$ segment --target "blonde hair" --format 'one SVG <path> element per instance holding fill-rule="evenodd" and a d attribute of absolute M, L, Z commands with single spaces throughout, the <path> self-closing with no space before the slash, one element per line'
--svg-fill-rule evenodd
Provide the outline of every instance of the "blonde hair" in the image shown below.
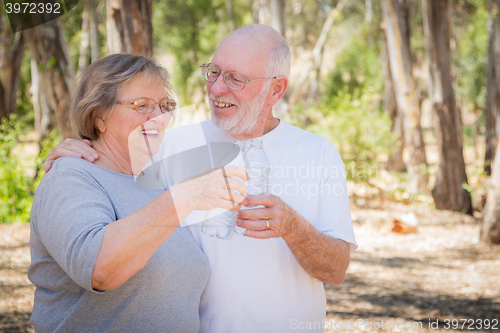
<path fill-rule="evenodd" d="M 77 79 L 73 87 L 70 111 L 71 126 L 81 139 L 95 140 L 99 138 L 100 132 L 96 124 L 96 120 L 100 118 L 106 118 L 113 109 L 117 103 L 120 91 L 124 84 L 142 74 L 147 78 L 152 80 L 159 80 L 165 88 L 168 98 L 172 98 L 172 88 L 169 82 L 169 75 L 166 69 L 159 64 L 154 59 L 138 55 L 122 54 L 114 54 L 103 58 L 93 63 L 84 70 Z"/>

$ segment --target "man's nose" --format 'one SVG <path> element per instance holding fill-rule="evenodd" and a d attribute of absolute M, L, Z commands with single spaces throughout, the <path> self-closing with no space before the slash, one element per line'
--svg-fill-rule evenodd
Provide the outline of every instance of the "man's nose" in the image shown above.
<path fill-rule="evenodd" d="M 207 85 L 209 92 L 217 96 L 224 95 L 228 94 L 230 89 L 227 86 L 224 80 L 224 78 L 222 74 L 220 74 L 216 81 L 212 83 L 208 82 Z"/>

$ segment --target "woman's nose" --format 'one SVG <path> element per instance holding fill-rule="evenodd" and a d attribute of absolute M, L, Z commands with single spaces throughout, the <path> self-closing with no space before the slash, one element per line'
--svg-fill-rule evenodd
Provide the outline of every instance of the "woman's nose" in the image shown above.
<path fill-rule="evenodd" d="M 159 116 L 163 115 L 163 113 L 160 108 L 158 104 L 154 104 L 154 108 L 153 112 L 149 113 L 149 119 L 152 119 Z"/>

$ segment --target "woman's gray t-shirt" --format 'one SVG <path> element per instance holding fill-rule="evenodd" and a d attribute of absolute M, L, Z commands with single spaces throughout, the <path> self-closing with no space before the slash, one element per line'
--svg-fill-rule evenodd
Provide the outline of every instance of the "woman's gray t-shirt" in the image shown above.
<path fill-rule="evenodd" d="M 91 286 L 91 277 L 106 225 L 127 216 L 145 206 L 160 194 L 163 190 L 141 188 L 136 183 L 133 176 L 117 173 L 78 158 L 66 157 L 55 161 L 52 168 L 43 178 L 36 192 L 31 215 L 31 238 L 30 242 L 32 262 L 28 270 L 28 277 L 36 286 L 34 306 L 31 321 L 35 326 L 37 332 L 199 332 L 199 301 L 208 279 L 209 271 L 208 262 L 187 228 L 178 228 L 156 251 L 145 266 L 120 287 L 104 292 L 94 291 Z"/>

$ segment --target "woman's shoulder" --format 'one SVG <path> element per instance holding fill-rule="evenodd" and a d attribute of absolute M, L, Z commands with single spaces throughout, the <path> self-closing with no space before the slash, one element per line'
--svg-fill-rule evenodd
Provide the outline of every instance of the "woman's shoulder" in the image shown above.
<path fill-rule="evenodd" d="M 105 168 L 81 158 L 75 157 L 63 157 L 58 159 L 53 163 L 52 167 L 47 174 L 48 175 L 52 174 L 53 176 L 57 175 L 68 174 L 74 174 L 87 175 L 93 178 L 103 176 L 108 178 L 112 176 L 128 176 Z"/>
<path fill-rule="evenodd" d="M 103 180 L 112 178 L 115 172 L 108 170 L 83 159 L 75 157 L 63 157 L 58 159 L 52 164 L 52 168 L 43 176 L 38 189 L 37 192 L 42 189 L 47 190 L 51 188 L 58 188 L 65 187 L 65 185 L 69 184 L 82 186 L 82 184 L 89 185 L 93 184 L 92 187 L 102 187 L 99 185 Z"/>
<path fill-rule="evenodd" d="M 59 171 L 69 169 L 78 169 L 85 170 L 90 168 L 94 164 L 84 159 L 76 157 L 66 156 L 68 157 L 63 157 L 56 159 L 52 165 L 52 167 L 49 171 L 49 173 L 52 171 Z"/>

